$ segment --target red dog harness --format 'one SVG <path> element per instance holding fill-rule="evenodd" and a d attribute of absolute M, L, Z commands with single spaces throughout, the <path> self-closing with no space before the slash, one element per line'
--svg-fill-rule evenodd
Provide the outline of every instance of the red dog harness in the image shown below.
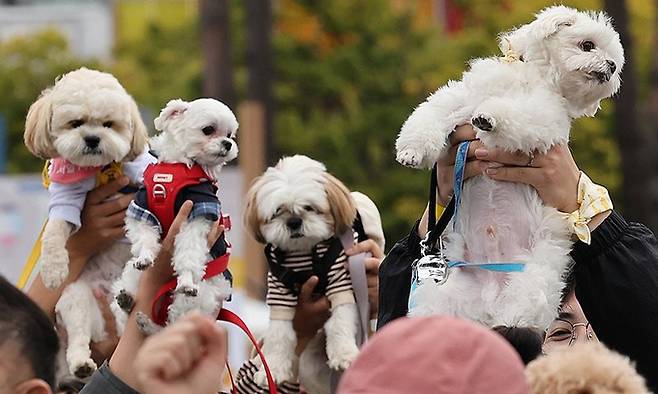
<path fill-rule="evenodd" d="M 162 230 L 162 237 L 166 236 L 176 215 L 175 208 L 176 200 L 180 191 L 186 187 L 212 181 L 200 165 L 196 164 L 190 167 L 182 163 L 158 163 L 148 165 L 144 172 L 144 185 L 146 193 L 148 208 L 159 220 Z M 166 324 L 168 307 L 173 302 L 173 292 L 177 283 L 176 278 L 173 278 L 159 289 L 152 304 L 152 318 L 155 323 L 162 326 Z M 237 325 L 245 332 L 253 344 L 261 359 L 267 376 L 268 386 L 270 393 L 277 393 L 276 385 L 272 377 L 267 363 L 256 340 L 244 322 L 232 312 L 222 308 L 216 318 Z M 204 276 L 204 280 L 221 274 L 228 269 L 229 253 L 225 253 L 206 264 L 206 272 Z M 230 221 L 220 216 L 220 223 L 230 227 Z M 232 392 L 236 393 L 235 385 Z"/>
<path fill-rule="evenodd" d="M 165 237 L 176 215 L 175 208 L 176 197 L 181 190 L 186 187 L 211 181 L 210 177 L 208 176 L 200 165 L 196 164 L 190 167 L 183 163 L 158 163 L 148 165 L 144 172 L 144 185 L 147 191 L 147 199 L 149 210 L 157 217 L 160 222 L 163 232 L 162 236 Z"/>

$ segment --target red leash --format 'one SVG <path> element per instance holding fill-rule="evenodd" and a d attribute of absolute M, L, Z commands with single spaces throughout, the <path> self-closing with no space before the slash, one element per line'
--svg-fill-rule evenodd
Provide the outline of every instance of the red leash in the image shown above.
<path fill-rule="evenodd" d="M 276 394 L 278 393 L 275 382 L 271 375 L 269 367 L 257 341 L 256 340 L 245 323 L 235 313 L 223 308 L 219 311 L 218 320 L 229 322 L 241 328 L 246 333 L 256 350 L 263 364 L 267 378 L 270 394 Z M 236 393 L 235 385 L 233 383 L 233 392 Z"/>
<path fill-rule="evenodd" d="M 265 358 L 256 340 L 243 320 L 233 312 L 222 308 L 217 316 L 217 320 L 225 321 L 235 325 L 242 329 L 246 334 L 254 346 L 261 360 L 267 376 L 269 390 L 271 394 L 277 394 L 277 388 Z M 158 291 L 152 305 L 152 318 L 155 323 L 163 327 L 166 323 L 167 317 L 167 310 L 173 299 L 172 293 L 177 284 L 176 278 L 173 278 L 162 286 Z M 228 252 L 207 264 L 204 280 L 220 274 L 227 269 L 229 260 Z M 231 375 L 231 381 L 233 385 L 233 394 L 237 392 Z"/>

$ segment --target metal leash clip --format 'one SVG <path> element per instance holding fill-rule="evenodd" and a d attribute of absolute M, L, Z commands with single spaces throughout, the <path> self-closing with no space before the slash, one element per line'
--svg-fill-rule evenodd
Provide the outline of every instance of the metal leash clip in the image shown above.
<path fill-rule="evenodd" d="M 438 285 L 442 285 L 447 281 L 449 274 L 449 264 L 443 253 L 444 245 L 440 236 L 438 240 L 438 250 L 433 248 L 428 243 L 428 235 L 420 242 L 421 252 L 421 258 L 414 260 L 412 272 L 412 282 L 415 288 L 422 285 L 427 281 L 431 281 Z"/>

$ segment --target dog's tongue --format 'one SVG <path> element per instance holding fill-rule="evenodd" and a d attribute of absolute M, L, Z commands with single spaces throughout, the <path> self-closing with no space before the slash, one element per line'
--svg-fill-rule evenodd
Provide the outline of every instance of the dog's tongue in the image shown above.
<path fill-rule="evenodd" d="M 49 170 L 49 176 L 51 181 L 63 184 L 69 184 L 78 182 L 93 176 L 102 168 L 101 166 L 91 167 L 80 167 L 62 158 L 51 159 Z"/>

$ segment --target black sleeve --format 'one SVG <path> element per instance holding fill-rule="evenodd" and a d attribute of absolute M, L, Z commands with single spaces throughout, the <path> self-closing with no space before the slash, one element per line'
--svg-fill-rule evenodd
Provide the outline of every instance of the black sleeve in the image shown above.
<path fill-rule="evenodd" d="M 139 392 L 133 389 L 112 373 L 107 362 L 107 360 L 92 376 L 90 380 L 79 393 L 82 394 L 93 394 L 97 393 L 108 394 L 139 394 Z"/>
<path fill-rule="evenodd" d="M 658 393 L 658 242 L 651 231 L 641 224 L 626 222 L 620 214 L 613 212 L 592 234 L 592 241 L 590 246 L 578 241 L 571 254 L 575 261 L 576 296 L 599 339 L 609 347 L 630 357 L 636 364 L 637 370 L 647 379 L 648 387 Z"/>
<path fill-rule="evenodd" d="M 418 235 L 418 228 L 420 221 L 417 221 L 408 236 L 397 242 L 381 263 L 379 271 L 379 309 L 377 325 L 377 329 L 379 329 L 389 322 L 400 317 L 406 316 L 410 289 L 412 271 L 411 266 L 413 262 L 420 257 L 420 243 L 421 239 Z"/>

